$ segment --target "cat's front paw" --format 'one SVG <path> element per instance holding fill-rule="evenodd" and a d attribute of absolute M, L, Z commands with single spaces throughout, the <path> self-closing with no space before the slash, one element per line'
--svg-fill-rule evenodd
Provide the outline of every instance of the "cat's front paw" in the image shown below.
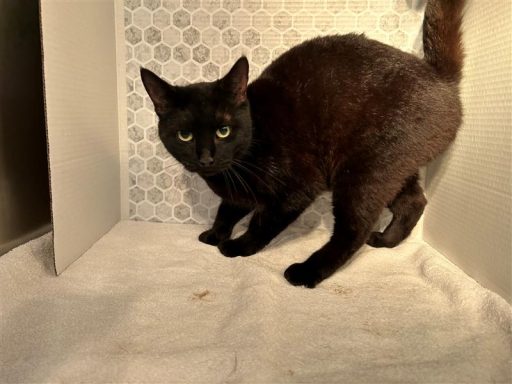
<path fill-rule="evenodd" d="M 312 267 L 305 263 L 296 263 L 289 266 L 284 272 L 284 276 L 289 283 L 295 286 L 304 286 L 308 288 L 313 288 L 319 283 L 323 280 L 323 279 L 316 269 Z"/>
<path fill-rule="evenodd" d="M 214 230 L 212 229 L 208 229 L 210 230 L 205 231 L 199 235 L 199 241 L 211 245 L 216 246 L 221 242 L 227 239 L 227 236 L 225 236 L 221 235 Z"/>
<path fill-rule="evenodd" d="M 219 250 L 223 255 L 228 257 L 245 256 L 253 255 L 262 248 L 256 244 L 248 239 L 245 239 L 242 235 L 242 237 L 235 239 L 222 241 L 218 246 Z"/>

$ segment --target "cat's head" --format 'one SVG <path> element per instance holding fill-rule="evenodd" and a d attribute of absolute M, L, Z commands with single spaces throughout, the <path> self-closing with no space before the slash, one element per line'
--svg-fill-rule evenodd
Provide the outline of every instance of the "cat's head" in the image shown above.
<path fill-rule="evenodd" d="M 241 157 L 250 147 L 252 136 L 252 129 L 249 106 L 247 98 L 248 60 L 243 56 L 234 65 L 226 76 L 214 82 L 193 84 L 185 86 L 172 86 L 147 69 L 141 68 L 142 81 L 153 103 L 159 119 L 159 135 L 162 142 L 171 155 L 184 165 L 186 169 L 204 176 L 212 176 L 230 167 L 234 159 Z"/>

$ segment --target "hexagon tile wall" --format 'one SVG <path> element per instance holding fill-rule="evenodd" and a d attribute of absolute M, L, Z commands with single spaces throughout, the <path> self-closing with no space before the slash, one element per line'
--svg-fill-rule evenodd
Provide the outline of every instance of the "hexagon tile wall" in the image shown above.
<path fill-rule="evenodd" d="M 207 187 L 202 179 L 185 171 L 166 151 L 159 141 L 152 104 L 142 85 L 139 73 L 140 66 L 145 66 L 172 83 L 178 85 L 199 81 L 213 81 L 224 75 L 239 56 L 244 53 L 250 61 L 250 78 L 254 79 L 273 59 L 289 48 L 308 38 L 332 33 L 364 32 L 369 36 L 405 50 L 411 50 L 418 36 L 422 20 L 422 11 L 411 9 L 409 0 L 235 0 L 125 0 L 124 20 L 125 24 L 129 153 L 129 183 L 130 219 L 187 223 L 207 223 L 213 220 L 220 200 Z M 320 197 L 299 219 L 298 223 L 310 227 L 319 225 L 332 226 L 330 198 L 327 194 Z"/>

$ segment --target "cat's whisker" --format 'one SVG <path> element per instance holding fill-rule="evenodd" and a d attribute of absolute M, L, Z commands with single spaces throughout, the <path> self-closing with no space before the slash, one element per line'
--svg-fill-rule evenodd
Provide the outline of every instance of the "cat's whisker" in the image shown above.
<path fill-rule="evenodd" d="M 221 172 L 225 181 L 225 184 L 229 194 L 231 198 L 232 199 L 233 199 L 233 195 L 231 190 L 230 185 L 228 182 L 227 175 L 226 177 L 226 173 L 227 172 L 223 171 Z"/>
<path fill-rule="evenodd" d="M 182 164 L 177 163 L 173 163 L 163 167 L 163 169 L 167 169 L 177 167 L 178 167 Z"/>
<path fill-rule="evenodd" d="M 269 191 L 273 192 L 274 190 L 269 184 L 258 175 L 254 172 L 242 164 L 235 160 L 233 160 L 233 163 L 234 165 L 239 167 L 245 171 L 249 173 L 258 179 L 265 187 L 269 189 Z"/>
<path fill-rule="evenodd" d="M 236 171 L 232 168 L 228 168 L 228 172 L 233 173 L 233 174 L 240 183 L 246 192 L 248 192 L 248 190 L 246 186 L 242 181 L 240 178 L 240 177 Z"/>
<path fill-rule="evenodd" d="M 244 180 L 242 175 L 233 168 L 230 168 L 230 169 L 238 179 L 246 191 L 251 194 L 251 195 L 254 200 L 256 206 L 257 204 L 257 200 L 255 195 L 248 182 Z"/>
<path fill-rule="evenodd" d="M 263 175 L 267 175 L 274 179 L 277 183 L 278 182 L 283 185 L 286 185 L 286 183 L 271 173 L 271 171 L 266 171 L 264 170 L 260 167 L 256 165 L 246 161 L 242 160 L 237 160 L 238 163 L 239 161 L 239 165 L 242 165 L 242 163 L 246 165 L 245 170 L 250 171 L 247 167 L 247 166 L 251 166 L 255 171 L 260 171 Z M 252 174 L 256 175 L 253 171 Z"/>
<path fill-rule="evenodd" d="M 238 191 L 236 187 L 236 183 L 234 181 L 232 176 L 231 175 L 229 168 L 227 169 L 226 170 L 226 174 L 228 177 L 230 181 L 231 182 L 235 193 L 238 193 Z"/>

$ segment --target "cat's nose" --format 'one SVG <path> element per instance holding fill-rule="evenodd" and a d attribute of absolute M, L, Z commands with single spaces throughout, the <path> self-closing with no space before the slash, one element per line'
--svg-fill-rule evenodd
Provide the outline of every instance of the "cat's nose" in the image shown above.
<path fill-rule="evenodd" d="M 204 149 L 201 154 L 199 160 L 199 164 L 200 162 L 201 166 L 209 166 L 213 164 L 214 160 L 209 150 L 205 149 Z"/>

